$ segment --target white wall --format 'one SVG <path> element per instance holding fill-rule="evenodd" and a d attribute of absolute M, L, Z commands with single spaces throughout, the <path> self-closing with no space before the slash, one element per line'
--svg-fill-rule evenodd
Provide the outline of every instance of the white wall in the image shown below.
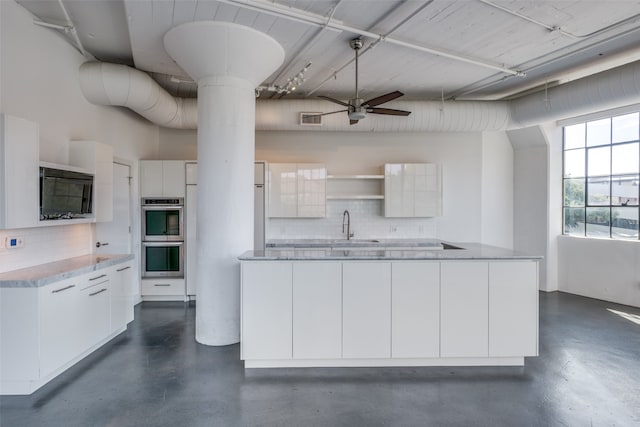
<path fill-rule="evenodd" d="M 341 221 L 343 209 L 349 209 L 357 238 L 433 238 L 461 242 L 480 242 L 507 247 L 512 247 L 513 152 L 505 132 L 479 133 L 475 132 L 441 133 L 308 132 L 302 131 L 257 131 L 256 136 L 256 159 L 271 162 L 317 162 L 326 164 L 330 174 L 380 174 L 384 163 L 403 162 L 429 162 L 442 164 L 443 173 L 443 216 L 435 218 L 413 219 L 392 219 L 382 217 L 383 201 L 329 201 L 326 219 L 270 219 L 266 238 L 286 238 L 341 237 Z M 162 158 L 192 159 L 196 152 L 196 134 L 192 131 L 161 129 L 159 152 Z M 487 202 L 483 203 L 482 194 L 487 195 Z"/>
<path fill-rule="evenodd" d="M 548 177 L 547 160 L 548 156 L 546 140 L 538 126 L 506 132 L 514 148 L 514 249 L 521 252 L 544 256 L 540 264 L 540 289 L 548 290 L 546 280 L 547 248 L 547 199 Z"/>
<path fill-rule="evenodd" d="M 510 140 L 504 132 L 484 132 L 482 136 L 482 186 L 481 203 L 482 211 L 481 215 L 482 219 L 481 229 L 482 235 L 481 241 L 486 244 L 509 248 L 513 248 L 513 215 L 514 193 L 514 171 L 513 167 L 514 153 Z"/>
<path fill-rule="evenodd" d="M 558 240 L 559 279 L 560 290 L 571 293 L 618 303 L 640 307 L 640 246 L 637 241 L 621 241 L 606 239 L 600 239 L 560 236 Z"/>
<path fill-rule="evenodd" d="M 386 219 L 380 217 L 382 202 L 371 201 L 365 202 L 330 202 L 329 217 L 322 220 L 292 219 L 271 220 L 269 237 L 295 237 L 305 227 L 334 230 L 344 209 L 353 210 L 363 216 L 358 220 L 358 215 L 352 219 L 358 237 L 404 238 L 411 237 L 433 237 L 457 242 L 472 241 L 479 242 L 483 240 L 481 199 L 482 181 L 483 140 L 481 133 L 410 133 L 328 132 L 265 132 L 256 133 L 256 158 L 272 162 L 316 162 L 325 163 L 330 174 L 355 174 L 380 173 L 384 163 L 405 162 L 429 162 L 442 164 L 443 174 L 443 216 L 432 219 Z M 506 163 L 501 166 L 508 170 L 512 167 L 511 159 L 502 158 Z M 493 234 L 487 230 L 487 238 L 493 238 Z M 506 222 L 505 229 L 509 227 L 510 222 Z M 510 208 L 507 216 L 511 215 Z"/>
<path fill-rule="evenodd" d="M 99 141 L 113 146 L 114 156 L 132 162 L 134 179 L 132 184 L 133 200 L 138 200 L 137 160 L 141 158 L 156 158 L 158 145 L 158 128 L 128 110 L 109 107 L 94 106 L 86 101 L 80 90 L 78 75 L 79 65 L 87 60 L 53 30 L 34 25 L 32 16 L 14 1 L 0 1 L 0 111 L 36 122 L 40 127 L 40 160 L 64 164 L 68 163 L 68 141 L 75 139 Z M 0 252 L 0 272 L 84 254 L 91 253 L 93 226 L 81 226 L 45 227 L 25 230 L 18 232 L 26 237 L 25 248 Z M 134 246 L 139 240 L 139 209 L 134 202 Z M 0 238 L 17 232 L 0 232 Z"/>

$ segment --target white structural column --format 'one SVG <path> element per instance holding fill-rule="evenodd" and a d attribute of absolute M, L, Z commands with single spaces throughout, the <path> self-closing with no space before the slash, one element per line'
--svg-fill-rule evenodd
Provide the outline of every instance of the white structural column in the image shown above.
<path fill-rule="evenodd" d="M 174 28 L 165 35 L 164 43 L 168 53 L 198 84 L 198 144 L 197 277 L 196 340 L 205 345 L 226 345 L 239 342 L 240 320 L 240 265 L 237 256 L 253 247 L 253 180 L 255 144 L 255 88 L 281 64 L 284 58 L 284 51 L 278 43 L 268 36 L 250 28 L 230 23 L 204 21 L 184 24 Z"/>

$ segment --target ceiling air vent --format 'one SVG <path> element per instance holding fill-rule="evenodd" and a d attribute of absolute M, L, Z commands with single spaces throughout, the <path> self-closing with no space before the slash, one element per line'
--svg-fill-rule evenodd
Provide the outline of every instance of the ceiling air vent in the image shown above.
<path fill-rule="evenodd" d="M 322 126 L 322 113 L 318 112 L 301 112 L 300 115 L 300 122 L 299 122 L 301 126 Z"/>

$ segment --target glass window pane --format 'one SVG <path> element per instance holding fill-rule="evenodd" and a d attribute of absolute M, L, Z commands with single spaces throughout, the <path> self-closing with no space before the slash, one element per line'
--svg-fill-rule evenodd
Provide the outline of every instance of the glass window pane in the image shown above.
<path fill-rule="evenodd" d="M 584 217 L 585 213 L 585 208 L 564 208 L 564 234 L 583 236 L 585 235 L 585 221 Z"/>
<path fill-rule="evenodd" d="M 564 179 L 564 206 L 569 206 L 573 207 L 584 206 L 585 196 L 585 183 L 584 179 Z"/>
<path fill-rule="evenodd" d="M 638 239 L 638 221 L 639 209 L 637 208 L 623 207 L 612 208 L 612 226 L 611 233 L 613 238 L 626 239 Z"/>
<path fill-rule="evenodd" d="M 612 118 L 612 142 L 617 142 L 634 141 L 638 140 L 639 130 L 639 112 L 625 115 Z"/>
<path fill-rule="evenodd" d="M 564 151 L 564 176 L 576 178 L 585 176 L 585 149 L 575 149 L 575 150 Z"/>
<path fill-rule="evenodd" d="M 601 147 L 588 149 L 587 156 L 588 156 L 587 171 L 587 176 L 595 176 L 610 175 L 611 165 L 610 163 L 611 159 L 611 146 L 607 146 L 605 147 Z"/>
<path fill-rule="evenodd" d="M 599 206 L 610 205 L 610 177 L 602 177 L 600 178 L 588 178 L 587 190 L 588 192 L 588 205 L 592 206 L 593 205 Z"/>
<path fill-rule="evenodd" d="M 639 175 L 616 175 L 611 178 L 611 205 L 636 206 L 638 205 L 639 191 L 638 183 L 639 181 Z"/>
<path fill-rule="evenodd" d="M 586 208 L 586 235 L 592 237 L 610 237 L 610 208 Z"/>
<path fill-rule="evenodd" d="M 564 149 L 581 148 L 585 146 L 585 123 L 581 123 L 575 125 L 564 127 Z"/>
<path fill-rule="evenodd" d="M 627 144 L 616 145 L 612 146 L 612 174 L 621 174 L 640 173 L 639 163 L 640 161 L 639 152 L 639 143 L 629 143 Z"/>
<path fill-rule="evenodd" d="M 592 146 L 608 144 L 611 142 L 611 121 L 610 117 L 605 119 L 597 120 L 598 121 L 587 122 L 587 132 L 586 130 L 587 139 L 586 137 L 587 146 Z"/>

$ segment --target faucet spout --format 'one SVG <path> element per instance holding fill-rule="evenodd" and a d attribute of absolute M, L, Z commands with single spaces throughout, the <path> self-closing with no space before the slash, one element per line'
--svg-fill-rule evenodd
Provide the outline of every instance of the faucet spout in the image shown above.
<path fill-rule="evenodd" d="M 351 240 L 349 239 L 354 236 L 354 234 L 350 232 L 350 214 L 348 210 L 343 211 L 342 229 L 342 233 L 345 233 L 345 218 L 346 220 L 346 230 L 347 240 Z"/>

